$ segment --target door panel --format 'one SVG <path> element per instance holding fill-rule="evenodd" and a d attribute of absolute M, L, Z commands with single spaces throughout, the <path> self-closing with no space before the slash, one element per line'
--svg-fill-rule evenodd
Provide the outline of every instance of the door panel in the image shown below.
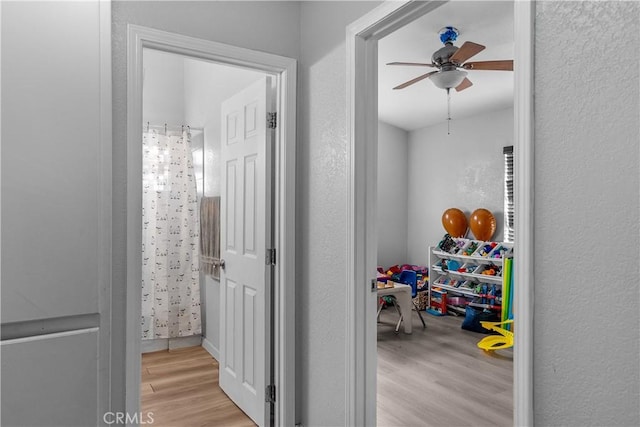
<path fill-rule="evenodd" d="M 236 231 L 235 218 L 236 220 L 236 187 L 237 161 L 233 160 L 226 163 L 226 187 L 225 185 L 227 203 L 225 208 L 226 212 L 226 220 L 223 224 L 226 232 L 226 241 L 224 241 L 224 247 L 230 252 L 235 253 Z"/>
<path fill-rule="evenodd" d="M 236 284 L 230 280 L 225 280 L 226 287 L 225 297 L 223 300 L 227 309 L 225 318 L 222 324 L 226 329 L 223 335 L 225 338 L 223 352 L 223 366 L 225 366 L 225 370 L 235 378 L 236 377 L 235 368 L 235 342 L 236 320 L 235 322 L 236 313 L 235 306 Z"/>
<path fill-rule="evenodd" d="M 256 301 L 257 291 L 247 286 L 244 288 L 243 309 L 244 316 L 243 323 L 244 330 L 242 335 L 244 340 L 243 350 L 245 354 L 243 356 L 243 384 L 252 394 L 256 395 L 255 384 L 255 370 L 253 361 L 256 360 L 255 347 L 255 338 L 256 328 L 255 321 Z"/>
<path fill-rule="evenodd" d="M 256 170 L 257 166 L 256 163 L 258 159 L 256 155 L 252 155 L 245 157 L 244 173 L 245 171 L 244 182 L 245 186 L 244 195 L 244 207 L 243 211 L 244 217 L 244 233 L 243 231 L 244 241 L 243 249 L 245 255 L 256 256 L 256 225 L 257 193 Z"/>
<path fill-rule="evenodd" d="M 265 388 L 268 383 L 270 355 L 267 345 L 270 341 L 269 311 L 270 267 L 265 264 L 266 247 L 271 244 L 271 204 L 267 195 L 270 184 L 271 145 L 271 134 L 266 125 L 267 105 L 271 105 L 271 83 L 266 77 L 222 103 L 222 122 L 227 124 L 223 127 L 221 155 L 225 171 L 222 175 L 221 218 L 221 258 L 225 260 L 226 268 L 221 273 L 221 300 L 226 302 L 221 308 L 221 340 L 225 345 L 221 352 L 224 369 L 220 373 L 220 385 L 233 401 L 259 425 L 264 425 L 269 408 L 265 401 Z"/>
<path fill-rule="evenodd" d="M 98 327 L 82 331 L 61 333 L 20 339 L 3 341 L 0 347 L 2 363 L 1 369 L 2 407 L 1 425 L 8 426 L 88 426 L 97 424 L 96 418 L 98 397 L 97 393 Z"/>

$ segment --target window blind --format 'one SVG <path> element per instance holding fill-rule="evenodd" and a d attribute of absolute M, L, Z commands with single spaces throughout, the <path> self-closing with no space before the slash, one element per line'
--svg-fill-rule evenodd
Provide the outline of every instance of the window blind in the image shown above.
<path fill-rule="evenodd" d="M 513 146 L 508 146 L 503 148 L 504 160 L 504 242 L 514 242 L 514 189 L 513 185 L 514 181 L 513 154 Z"/>

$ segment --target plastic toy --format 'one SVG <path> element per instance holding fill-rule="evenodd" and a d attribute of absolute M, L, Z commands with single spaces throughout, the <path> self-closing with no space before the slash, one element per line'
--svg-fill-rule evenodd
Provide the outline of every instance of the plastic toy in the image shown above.
<path fill-rule="evenodd" d="M 477 266 L 473 265 L 469 265 L 462 267 L 458 268 L 458 270 L 457 271 L 461 273 L 472 273 L 476 270 Z"/>
<path fill-rule="evenodd" d="M 488 255 L 495 247 L 498 244 L 494 242 L 492 242 L 488 244 L 483 246 L 480 251 L 479 254 L 479 255 L 484 257 Z"/>
<path fill-rule="evenodd" d="M 489 264 L 481 273 L 483 275 L 498 276 L 502 273 L 500 267 L 493 264 Z"/>
<path fill-rule="evenodd" d="M 501 320 L 504 321 L 513 319 L 513 286 L 514 282 L 513 267 L 513 259 L 507 257 L 504 261 L 503 283 L 502 290 L 502 305 Z M 506 325 L 504 329 L 510 329 L 510 325 Z"/>
<path fill-rule="evenodd" d="M 448 233 L 443 236 L 443 239 L 439 242 L 438 247 L 439 248 L 444 252 L 450 253 L 454 253 L 456 252 L 458 248 L 456 243 L 451 237 Z"/>
<path fill-rule="evenodd" d="M 464 213 L 460 209 L 454 208 L 450 208 L 445 210 L 442 216 L 442 223 L 447 233 L 453 237 L 463 237 L 467 234 L 468 224 L 467 219 Z"/>
<path fill-rule="evenodd" d="M 475 291 L 473 285 L 472 287 L 472 282 L 468 281 L 466 281 L 462 283 L 457 287 L 464 289 L 466 289 L 470 290 Z"/>
<path fill-rule="evenodd" d="M 485 328 L 499 333 L 501 335 L 491 335 L 484 338 L 477 343 L 478 347 L 486 351 L 491 351 L 513 347 L 513 332 L 512 332 L 500 326 L 505 325 L 509 325 L 513 323 L 513 320 L 509 320 L 502 322 L 497 322 L 481 321 L 480 324 Z"/>
<path fill-rule="evenodd" d="M 482 295 L 487 295 L 488 291 L 488 287 L 487 284 L 481 284 L 481 288 L 480 293 Z M 487 300 L 486 296 L 482 296 L 481 299 L 481 303 L 483 304 L 487 304 Z"/>
<path fill-rule="evenodd" d="M 479 245 L 477 242 L 471 242 L 468 248 L 463 251 L 463 255 L 470 256 L 475 252 Z"/>
<path fill-rule="evenodd" d="M 447 312 L 447 292 L 440 290 L 432 290 L 428 308 L 425 310 L 430 314 L 437 316 L 444 316 Z"/>
<path fill-rule="evenodd" d="M 492 255 L 491 254 L 491 258 L 500 259 L 501 259 L 506 251 L 506 247 L 505 249 L 502 245 L 498 245 L 497 248 L 494 248 L 494 251 Z"/>
<path fill-rule="evenodd" d="M 490 291 L 489 292 L 490 297 L 493 297 L 494 301 L 497 298 L 498 292 L 496 285 L 497 284 L 493 284 Z"/>
<path fill-rule="evenodd" d="M 455 260 L 448 260 L 446 261 L 447 269 L 450 270 L 457 271 L 461 266 L 459 262 Z"/>
<path fill-rule="evenodd" d="M 492 213 L 486 209 L 481 208 L 475 210 L 471 215 L 469 225 L 473 234 L 477 239 L 486 241 L 491 239 L 495 232 L 496 228 L 496 220 Z"/>

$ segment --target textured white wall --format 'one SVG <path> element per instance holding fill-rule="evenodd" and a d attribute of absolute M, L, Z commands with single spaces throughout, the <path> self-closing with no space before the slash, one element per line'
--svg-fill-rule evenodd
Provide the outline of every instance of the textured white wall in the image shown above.
<path fill-rule="evenodd" d="M 404 130 L 379 120 L 378 125 L 378 186 L 377 190 L 378 200 L 377 212 L 378 220 L 378 265 L 387 268 L 393 265 L 407 263 L 407 236 L 408 224 L 407 220 L 408 186 L 408 133 Z"/>
<path fill-rule="evenodd" d="M 639 139 L 640 4 L 633 2 L 544 2 L 536 5 L 535 67 L 535 230 L 534 404 L 536 425 L 595 426 L 640 426 L 639 319 L 639 222 Z"/>
<path fill-rule="evenodd" d="M 298 300 L 298 400 L 300 420 L 305 426 L 335 426 L 345 424 L 345 317 L 347 240 L 346 227 L 347 220 L 348 158 L 348 147 L 346 131 L 346 68 L 345 27 L 373 8 L 377 3 L 361 2 L 304 2 L 300 3 L 301 49 L 301 62 L 299 70 L 299 116 L 297 213 L 298 217 L 297 275 L 299 284 L 296 296 Z"/>
<path fill-rule="evenodd" d="M 125 326 L 126 294 L 126 116 L 126 80 L 127 24 L 135 24 L 247 48 L 298 58 L 300 42 L 299 5 L 294 2 L 222 2 L 184 1 L 174 2 L 156 1 L 112 1 L 113 115 L 113 204 L 112 327 L 112 365 L 113 378 L 111 391 L 113 410 L 124 410 L 125 398 Z"/>
<path fill-rule="evenodd" d="M 441 218 L 445 210 L 453 207 L 461 209 L 468 218 L 475 209 L 486 208 L 494 214 L 497 224 L 494 240 L 501 241 L 503 236 L 504 200 L 504 167 L 503 146 L 513 145 L 513 110 L 510 108 L 481 114 L 469 118 L 451 121 L 451 134 L 447 136 L 447 124 L 442 123 L 409 133 L 409 160 L 408 239 L 408 262 L 423 265 L 427 263 L 428 246 L 435 246 L 445 233 Z M 468 237 L 473 237 L 470 231 Z"/>

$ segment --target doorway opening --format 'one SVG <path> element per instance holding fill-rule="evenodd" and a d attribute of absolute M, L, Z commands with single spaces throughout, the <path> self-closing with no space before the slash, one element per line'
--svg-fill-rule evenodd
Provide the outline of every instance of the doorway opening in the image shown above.
<path fill-rule="evenodd" d="M 504 204 L 504 147 L 513 144 L 513 38 L 513 2 L 448 2 L 388 35 L 378 41 L 378 178 L 377 182 L 378 250 L 377 257 L 379 308 L 377 336 L 377 425 L 415 425 L 426 419 L 428 424 L 472 425 L 482 423 L 498 426 L 513 425 L 513 348 L 484 352 L 476 344 L 486 336 L 477 319 L 500 321 L 507 318 L 507 308 L 502 312 L 503 301 L 508 301 L 504 258 L 509 258 L 511 245 L 503 232 Z M 431 64 L 432 56 L 446 63 L 452 53 L 469 51 L 459 63 L 471 62 L 481 69 L 464 71 L 441 71 Z M 452 83 L 449 93 L 435 85 L 432 78 L 458 72 L 467 84 Z M 473 212 L 489 212 L 493 227 L 481 234 L 476 225 L 468 226 Z M 407 396 L 438 395 L 440 399 L 426 399 L 398 410 Z M 438 247 L 446 232 L 457 240 L 451 254 Z M 497 256 L 480 256 L 480 252 L 492 244 Z M 483 70 L 481 66 L 496 66 L 495 60 L 500 60 L 500 70 Z M 446 230 L 442 218 L 445 212 L 451 217 Z M 409 296 L 414 300 L 412 306 L 403 307 Z M 426 73 L 429 77 L 415 82 Z"/>
<path fill-rule="evenodd" d="M 381 39 L 446 3 L 438 1 L 422 2 L 408 2 L 382 5 L 347 27 L 348 77 L 350 101 L 351 172 L 350 229 L 351 243 L 349 265 L 349 300 L 347 330 L 348 352 L 347 356 L 348 382 L 347 423 L 373 425 L 376 419 L 377 326 L 376 322 L 378 301 L 376 275 L 378 239 L 376 198 L 378 133 L 378 75 L 377 71 L 378 43 Z M 514 26 L 517 30 L 514 36 L 514 123 L 513 138 L 515 166 L 515 233 L 514 262 L 518 266 L 513 277 L 518 289 L 514 294 L 514 308 L 517 323 L 513 353 L 513 422 L 517 425 L 530 425 L 532 421 L 532 391 L 531 372 L 533 286 L 532 269 L 533 237 L 532 232 L 532 186 L 533 180 L 532 125 L 533 121 L 532 96 L 533 9 L 531 2 L 517 2 L 514 6 Z"/>
<path fill-rule="evenodd" d="M 221 277 L 225 276 L 221 243 L 222 206 L 228 206 L 227 212 L 234 212 L 231 204 L 222 183 L 228 177 L 221 172 L 228 159 L 223 159 L 226 146 L 222 143 L 228 124 L 223 119 L 225 102 L 262 80 L 266 83 L 267 74 L 151 49 L 143 49 L 143 125 L 142 308 L 142 414 L 153 413 L 155 421 L 163 423 L 195 423 L 194 417 L 215 424 L 233 425 L 235 419 L 240 426 L 253 422 L 265 424 L 259 412 L 262 405 L 250 404 L 252 395 L 266 385 L 255 386 L 260 374 L 230 371 L 245 378 L 252 389 L 245 398 L 243 387 L 234 387 L 233 380 L 227 374 L 231 368 L 220 370 L 220 366 L 239 367 L 264 371 L 271 358 L 272 350 L 267 340 L 272 331 L 259 329 L 251 322 L 232 322 L 237 307 L 225 307 L 224 301 L 242 300 L 242 295 L 224 295 L 231 289 L 221 286 Z M 248 353 L 231 352 L 228 347 L 236 344 L 230 339 L 224 340 L 224 334 L 240 335 L 249 330 L 248 344 L 259 344 L 254 360 L 224 360 Z M 271 285 L 270 276 L 247 286 L 261 310 L 268 311 L 260 305 L 269 303 L 266 288 Z M 272 225 L 254 218 L 250 222 L 256 232 L 262 232 L 262 241 L 255 244 L 272 247 L 271 239 L 265 239 L 265 232 Z M 250 195 L 270 205 L 264 188 Z M 254 136 L 266 137 L 266 131 L 257 129 L 259 123 L 255 122 Z M 261 140 L 260 154 L 264 157 L 267 140 Z M 232 124 L 245 130 L 248 124 L 243 120 Z M 226 238 L 237 230 L 230 224 Z M 253 312 L 238 315 L 243 321 L 246 316 L 255 316 Z M 252 167 L 258 165 L 261 157 L 255 157 Z M 256 270 L 264 275 L 264 263 Z M 240 292 L 240 285 L 231 290 Z M 261 179 L 268 186 L 269 179 Z"/>
<path fill-rule="evenodd" d="M 127 413 L 155 412 L 156 421 L 171 422 L 176 410 L 166 411 L 162 399 L 184 394 L 185 387 L 198 395 L 204 406 L 183 410 L 208 422 L 268 425 L 293 423 L 295 372 L 284 367 L 294 366 L 294 229 L 287 227 L 294 215 L 295 103 L 296 63 L 291 59 L 137 26 L 129 26 L 128 96 L 127 337 Z M 168 375 L 179 378 L 176 389 L 161 371 L 177 368 Z M 221 387 L 211 395 L 214 381 Z M 229 411 L 216 411 L 223 403 Z"/>

